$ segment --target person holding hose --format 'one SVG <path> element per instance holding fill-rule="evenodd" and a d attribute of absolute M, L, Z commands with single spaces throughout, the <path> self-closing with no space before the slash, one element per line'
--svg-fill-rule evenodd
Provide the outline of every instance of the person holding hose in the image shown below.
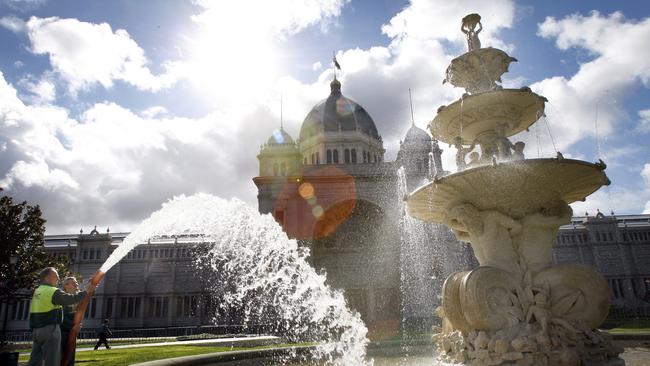
<path fill-rule="evenodd" d="M 29 320 L 32 331 L 33 345 L 27 366 L 59 366 L 61 355 L 61 331 L 60 327 L 63 321 L 63 306 L 75 304 L 83 299 L 87 292 L 93 293 L 97 285 L 89 283 L 86 291 L 82 291 L 74 295 L 66 293 L 56 287 L 59 281 L 58 271 L 52 267 L 47 267 L 39 272 L 40 285 L 35 290 L 30 306 L 30 313 Z"/>

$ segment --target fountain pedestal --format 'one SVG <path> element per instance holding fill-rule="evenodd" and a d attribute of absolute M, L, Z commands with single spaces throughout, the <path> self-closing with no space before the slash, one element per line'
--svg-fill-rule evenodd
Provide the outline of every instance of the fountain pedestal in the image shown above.
<path fill-rule="evenodd" d="M 480 21 L 480 16 L 473 14 L 464 19 L 464 29 L 469 29 L 468 39 L 470 51 L 452 62 L 446 80 L 474 94 L 441 108 L 429 127 L 437 140 L 455 144 L 458 149 L 459 171 L 453 174 L 435 177 L 434 181 L 418 189 L 410 195 L 407 202 L 409 214 L 426 221 L 443 223 L 451 228 L 458 239 L 471 244 L 480 266 L 473 270 L 454 273 L 444 282 L 442 306 L 437 311 L 443 319 L 442 331 L 434 337 L 444 359 L 475 365 L 605 365 L 624 364 L 617 356 L 622 350 L 614 346 L 607 336 L 596 329 L 608 315 L 610 303 L 610 290 L 604 277 L 591 267 L 574 264 L 552 265 L 551 252 L 559 227 L 570 222 L 572 211 L 568 204 L 585 198 L 609 181 L 604 172 L 605 164 L 566 159 L 560 154 L 555 159 L 524 159 L 522 143 L 512 144 L 507 138 L 533 125 L 543 114 L 545 99 L 527 89 L 505 90 L 496 85 L 511 59 L 501 50 L 475 48 L 480 42 L 472 31 Z M 479 74 L 481 57 L 491 60 L 486 66 L 491 72 Z M 471 150 L 480 145 L 481 156 Z M 470 163 L 465 162 L 465 155 L 470 152 Z"/>

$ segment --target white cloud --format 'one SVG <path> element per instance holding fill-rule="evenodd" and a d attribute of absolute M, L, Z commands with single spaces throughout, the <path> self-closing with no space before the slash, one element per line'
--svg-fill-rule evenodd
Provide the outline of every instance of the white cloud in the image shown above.
<path fill-rule="evenodd" d="M 645 164 L 643 169 L 642 170 L 641 175 L 645 183 L 646 189 L 646 191 L 650 192 L 650 162 L 649 164 Z M 647 203 L 646 201 L 645 207 L 643 213 L 646 214 L 650 214 L 650 199 L 648 199 Z"/>
<path fill-rule="evenodd" d="M 641 110 L 638 112 L 639 120 L 638 124 L 636 128 L 637 131 L 643 133 L 650 133 L 650 109 L 644 109 L 646 110 Z"/>
<path fill-rule="evenodd" d="M 148 61 L 144 52 L 125 30 L 119 29 L 113 31 L 110 25 L 106 23 L 96 24 L 80 21 L 76 19 L 61 19 L 56 17 L 44 18 L 31 17 L 24 25 L 24 31 L 26 31 L 31 43 L 31 51 L 36 54 L 48 54 L 53 71 L 66 81 L 70 93 L 75 96 L 78 91 L 87 89 L 97 84 L 110 89 L 116 79 L 132 85 L 142 90 L 157 91 L 171 86 L 180 78 L 178 64 L 171 62 L 163 64 L 164 74 L 154 75 L 148 67 Z"/>
<path fill-rule="evenodd" d="M 322 63 L 319 61 L 312 64 L 312 70 L 317 71 L 322 69 Z"/>
<path fill-rule="evenodd" d="M 577 48 L 588 51 L 593 59 L 580 65 L 577 73 L 569 78 L 559 76 L 551 77 L 531 85 L 531 89 L 549 98 L 549 103 L 546 109 L 559 149 L 565 149 L 580 140 L 589 137 L 602 137 L 611 134 L 618 121 L 625 120 L 621 104 L 617 101 L 633 86 L 638 83 L 648 86 L 650 78 L 650 50 L 647 46 L 647 41 L 650 37 L 650 18 L 639 22 L 625 19 L 621 13 L 616 12 L 606 16 L 594 11 L 588 16 L 577 14 L 571 15 L 559 20 L 553 17 L 547 17 L 545 21 L 539 25 L 538 35 L 550 39 L 554 39 L 557 47 L 562 50 Z"/>
<path fill-rule="evenodd" d="M 66 187 L 67 188 L 77 189 L 79 185 L 66 171 L 55 168 L 51 168 L 43 161 L 26 162 L 21 160 L 15 163 L 3 180 L 0 181 L 0 185 L 10 189 L 15 182 L 21 182 L 25 187 L 39 186 L 49 190 L 53 190 Z"/>
<path fill-rule="evenodd" d="M 28 75 L 19 80 L 18 84 L 28 92 L 29 94 L 22 98 L 34 104 L 46 104 L 55 101 L 56 97 L 56 85 L 47 74 L 39 80 L 36 79 L 30 75 Z"/>
<path fill-rule="evenodd" d="M 479 13 L 482 18 L 483 30 L 480 34 L 481 42 L 483 47 L 491 46 L 504 49 L 508 51 L 512 49 L 512 45 L 506 45 L 496 36 L 501 29 L 511 27 L 513 23 L 515 14 L 515 6 L 513 2 L 508 0 L 499 0 L 487 2 L 465 1 L 433 1 L 413 0 L 410 5 L 391 19 L 389 23 L 382 27 L 382 31 L 394 40 L 399 42 L 403 38 L 409 38 L 420 41 L 435 40 L 441 40 L 452 41 L 462 47 L 466 47 L 464 36 L 460 31 L 461 19 L 469 13 Z"/>
<path fill-rule="evenodd" d="M 0 19 L 0 26 L 1 26 L 15 33 L 17 33 L 24 32 L 26 29 L 25 22 L 21 19 L 14 16 L 6 16 L 1 18 Z"/>
<path fill-rule="evenodd" d="M 156 118 L 157 117 L 169 115 L 169 111 L 165 107 L 161 106 L 152 106 L 140 112 L 140 115 L 145 118 L 148 119 Z"/>

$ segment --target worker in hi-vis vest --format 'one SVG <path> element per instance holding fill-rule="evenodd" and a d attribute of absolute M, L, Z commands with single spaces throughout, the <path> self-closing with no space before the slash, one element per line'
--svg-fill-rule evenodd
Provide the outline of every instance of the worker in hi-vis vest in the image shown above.
<path fill-rule="evenodd" d="M 77 303 L 88 293 L 84 291 L 74 295 L 68 294 L 56 287 L 59 281 L 59 275 L 55 268 L 47 267 L 39 273 L 40 284 L 35 291 L 30 306 L 30 315 L 29 319 L 33 342 L 31 353 L 27 366 L 59 366 L 61 355 L 61 334 L 60 325 L 63 320 L 63 306 Z M 95 286 L 88 284 L 87 292 L 94 292 Z"/>

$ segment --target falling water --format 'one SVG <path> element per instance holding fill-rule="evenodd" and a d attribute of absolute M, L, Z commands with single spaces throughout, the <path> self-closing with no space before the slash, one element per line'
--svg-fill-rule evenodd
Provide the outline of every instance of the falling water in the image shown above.
<path fill-rule="evenodd" d="M 468 260 L 469 256 L 465 246 L 457 242 L 450 230 L 443 226 L 437 224 L 429 223 L 411 217 L 406 210 L 406 202 L 402 200 L 400 209 L 401 215 L 400 223 L 401 239 L 401 271 L 402 303 L 404 316 L 411 318 L 410 322 L 417 322 L 416 326 L 411 325 L 415 330 L 426 331 L 431 329 L 422 329 L 422 326 L 431 326 L 430 322 L 435 316 L 435 310 L 441 303 L 440 295 L 443 282 L 451 273 L 467 268 L 470 264 Z M 409 190 L 405 171 L 402 166 L 398 171 L 398 191 L 399 197 L 405 197 Z"/>
<path fill-rule="evenodd" d="M 214 299 L 221 303 L 222 308 L 239 308 L 249 322 L 263 319 L 268 322 L 271 332 L 281 332 L 288 340 L 316 342 L 318 346 L 312 357 L 333 365 L 368 365 L 365 356 L 367 330 L 358 313 L 348 310 L 342 292 L 331 289 L 325 282 L 325 276 L 318 274 L 307 262 L 308 250 L 299 246 L 295 240 L 290 240 L 270 215 L 262 215 L 238 199 L 226 200 L 206 194 L 198 194 L 188 197 L 177 197 L 164 204 L 162 208 L 140 224 L 113 253 L 100 270 L 106 272 L 138 243 L 142 243 L 153 237 L 167 235 L 200 234 L 203 245 L 197 244 L 198 248 L 204 248 L 205 252 L 197 258 L 195 264 L 199 276 L 214 279 L 216 274 L 220 281 L 210 285 L 215 289 Z"/>

